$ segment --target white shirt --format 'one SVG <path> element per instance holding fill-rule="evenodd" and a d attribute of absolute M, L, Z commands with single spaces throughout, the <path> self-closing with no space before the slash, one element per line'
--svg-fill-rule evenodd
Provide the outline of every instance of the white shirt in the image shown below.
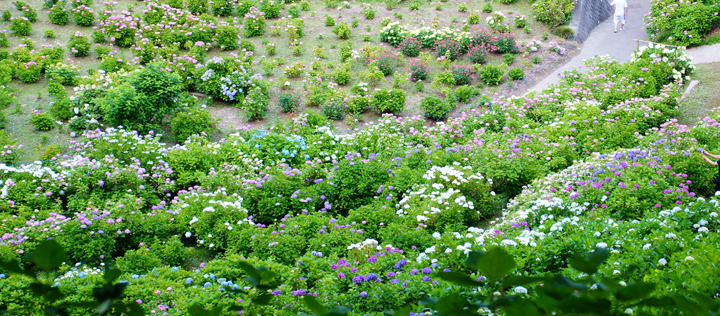
<path fill-rule="evenodd" d="M 610 5 L 615 7 L 615 11 L 614 15 L 618 16 L 621 15 L 625 15 L 625 8 L 629 7 L 626 0 L 614 0 Z"/>

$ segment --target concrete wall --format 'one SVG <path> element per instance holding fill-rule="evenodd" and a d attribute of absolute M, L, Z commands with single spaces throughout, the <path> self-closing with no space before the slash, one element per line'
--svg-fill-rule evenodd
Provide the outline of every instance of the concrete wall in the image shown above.
<path fill-rule="evenodd" d="M 581 43 L 585 41 L 595 27 L 608 18 L 611 17 L 614 11 L 607 0 L 578 0 L 573 12 L 573 18 L 569 26 L 576 31 L 576 40 Z"/>

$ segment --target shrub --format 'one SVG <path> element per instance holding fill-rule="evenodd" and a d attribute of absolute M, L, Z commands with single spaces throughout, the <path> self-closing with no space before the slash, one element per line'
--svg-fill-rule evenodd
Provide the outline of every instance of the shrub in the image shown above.
<path fill-rule="evenodd" d="M 288 91 L 284 91 L 279 94 L 278 102 L 282 110 L 287 113 L 291 113 L 295 112 L 300 103 L 300 96 Z"/>
<path fill-rule="evenodd" d="M 71 35 L 70 40 L 68 45 L 68 49 L 70 50 L 72 55 L 76 57 L 80 57 L 87 56 L 89 52 L 91 44 L 88 40 L 82 33 L 78 31 L 75 34 Z"/>
<path fill-rule="evenodd" d="M 0 47 L 9 47 L 9 40 L 5 32 L 0 32 Z M 4 59 L 8 56 L 1 56 L 0 54 L 0 60 Z M 7 54 L 7 51 L 5 50 L 2 51 L 6 53 L 4 54 Z"/>
<path fill-rule="evenodd" d="M 492 86 L 497 85 L 501 83 L 504 72 L 505 65 L 500 65 L 488 64 L 482 68 L 481 73 L 481 77 L 485 83 Z"/>
<path fill-rule="evenodd" d="M 409 72 L 411 81 L 416 82 L 422 80 L 426 80 L 428 76 L 429 72 L 429 65 L 427 62 L 420 59 L 412 59 L 408 64 L 407 72 Z"/>
<path fill-rule="evenodd" d="M 377 113 L 393 113 L 398 114 L 403 111 L 405 106 L 406 96 L 404 91 L 399 89 L 386 90 L 385 88 L 380 90 L 376 90 L 372 93 L 370 101 L 370 105 L 375 109 Z"/>
<path fill-rule="evenodd" d="M 382 72 L 384 76 L 388 76 L 394 73 L 396 68 L 400 61 L 397 55 L 390 53 L 385 52 L 380 56 L 375 59 L 377 68 Z"/>
<path fill-rule="evenodd" d="M 497 40 L 494 44 L 497 53 L 501 53 L 502 54 L 507 53 L 511 53 L 515 54 L 520 52 L 512 35 L 502 35 L 498 36 Z"/>
<path fill-rule="evenodd" d="M 482 11 L 486 13 L 490 13 L 494 11 L 493 7 L 490 2 L 486 2 L 486 4 L 482 7 Z"/>
<path fill-rule="evenodd" d="M 58 25 L 66 25 L 69 19 L 70 12 L 64 8 L 64 2 L 59 2 L 52 7 L 49 14 L 49 18 L 51 23 Z"/>
<path fill-rule="evenodd" d="M 8 10 L 4 10 L 2 14 L 2 20 L 6 22 L 11 21 L 12 17 L 12 15 L 10 11 Z"/>
<path fill-rule="evenodd" d="M 420 106 L 424 113 L 429 116 L 436 120 L 440 120 L 446 117 L 449 113 L 455 106 L 437 97 L 430 96 L 428 97 L 424 97 L 421 101 Z"/>
<path fill-rule="evenodd" d="M 73 9 L 73 20 L 80 26 L 92 26 L 95 20 L 95 16 L 94 11 L 90 8 L 83 5 Z"/>
<path fill-rule="evenodd" d="M 301 8 L 304 11 L 308 11 L 310 8 L 309 2 L 308 2 L 304 0 L 300 2 Z"/>
<path fill-rule="evenodd" d="M 524 28 L 527 26 L 527 22 L 526 17 L 525 15 L 518 15 L 514 17 L 515 26 L 518 28 Z"/>
<path fill-rule="evenodd" d="M 566 20 L 568 14 L 570 14 L 574 8 L 575 0 L 537 0 L 531 5 L 537 21 L 550 25 L 557 25 Z"/>
<path fill-rule="evenodd" d="M 251 7 L 248 12 L 248 13 L 244 15 L 244 22 L 243 27 L 245 30 L 245 36 L 248 37 L 260 36 L 264 33 L 265 23 L 265 19 L 262 12 L 255 7 Z"/>
<path fill-rule="evenodd" d="M 523 72 L 522 68 L 516 67 L 511 69 L 508 72 L 508 78 L 511 80 L 515 81 L 524 77 L 524 70 Z"/>
<path fill-rule="evenodd" d="M 334 26 L 336 23 L 335 19 L 331 16 L 329 15 L 325 15 L 325 26 Z"/>
<path fill-rule="evenodd" d="M 196 134 L 201 136 L 210 137 L 216 128 L 217 120 L 213 119 L 211 113 L 205 108 L 198 108 L 190 109 L 190 110 L 178 113 L 171 121 L 171 131 L 177 141 L 181 143 L 189 137 Z"/>
<path fill-rule="evenodd" d="M 410 36 L 406 36 L 400 43 L 398 47 L 401 52 L 406 56 L 411 57 L 417 57 L 420 53 L 422 47 L 422 43 L 415 38 Z"/>
<path fill-rule="evenodd" d="M 184 4 L 184 0 L 167 0 L 163 2 L 167 4 L 170 6 L 170 7 L 178 9 L 183 8 Z"/>
<path fill-rule="evenodd" d="M 232 26 L 217 26 L 216 40 L 217 44 L 224 50 L 233 50 L 238 48 L 238 39 L 240 30 L 236 27 Z"/>
<path fill-rule="evenodd" d="M 195 15 L 199 15 L 207 13 L 209 7 L 208 2 L 208 0 L 189 0 L 187 3 L 187 10 L 191 12 L 191 13 Z"/>
<path fill-rule="evenodd" d="M 508 53 L 507 54 L 503 54 L 502 57 L 505 63 L 509 65 L 513 63 L 515 60 L 515 55 Z"/>
<path fill-rule="evenodd" d="M 66 121 L 70 119 L 73 115 L 70 109 L 71 107 L 71 102 L 67 96 L 60 96 L 55 102 L 51 102 L 49 112 L 52 116 L 54 118 L 61 121 Z M 60 86 L 63 92 L 65 92 L 64 88 Z"/>
<path fill-rule="evenodd" d="M 484 64 L 487 60 L 488 50 L 487 46 L 483 43 L 479 45 L 473 45 L 468 51 L 467 55 L 472 63 L 477 64 Z"/>
<path fill-rule="evenodd" d="M 462 103 L 468 103 L 469 101 L 472 97 L 480 94 L 480 91 L 474 87 L 470 85 L 462 85 L 458 87 L 457 87 L 454 93 L 457 100 Z"/>
<path fill-rule="evenodd" d="M 289 78 L 297 78 L 301 76 L 301 75 L 305 73 L 305 67 L 303 63 L 299 62 L 296 62 L 291 65 L 286 66 L 284 72 L 284 76 L 288 77 Z"/>
<path fill-rule="evenodd" d="M 368 19 L 374 19 L 375 15 L 375 12 L 370 5 L 366 5 L 364 6 L 363 7 L 362 12 L 365 18 Z"/>
<path fill-rule="evenodd" d="M 26 4 L 21 8 L 22 14 L 23 12 L 23 17 L 25 17 L 31 22 L 37 22 L 37 11 L 33 8 Z"/>
<path fill-rule="evenodd" d="M 334 72 L 333 70 L 332 77 L 335 82 L 336 83 L 340 85 L 345 85 L 349 83 L 353 75 L 350 65 L 348 63 L 344 63 L 344 64 L 338 67 L 337 67 Z"/>
<path fill-rule="evenodd" d="M 213 0 L 211 7 L 212 12 L 214 15 L 226 17 L 231 15 L 233 11 L 233 3 L 232 1 L 224 0 Z"/>
<path fill-rule="evenodd" d="M 46 30 L 44 36 L 45 37 L 51 39 L 55 39 L 56 37 L 54 31 L 55 30 Z"/>
<path fill-rule="evenodd" d="M 456 81 L 454 77 L 452 72 L 450 70 L 439 73 L 434 79 L 432 83 L 436 85 L 440 84 L 448 86 L 452 86 L 456 84 Z"/>
<path fill-rule="evenodd" d="M 552 30 L 552 34 L 554 34 L 564 39 L 566 39 L 573 36 L 574 34 L 574 30 L 568 26 L 558 26 Z"/>
<path fill-rule="evenodd" d="M 342 120 L 345 116 L 347 107 L 346 103 L 340 100 L 330 100 L 325 103 L 321 108 L 321 113 L 328 118 L 332 120 Z"/>
<path fill-rule="evenodd" d="M 269 102 L 268 96 L 264 93 L 260 87 L 253 87 L 246 96 L 243 104 L 243 108 L 245 111 L 245 118 L 251 121 L 263 119 L 267 113 Z"/>
<path fill-rule="evenodd" d="M 54 119 L 49 113 L 45 112 L 41 112 L 36 110 L 32 112 L 30 124 L 38 131 L 47 131 L 53 128 L 54 123 Z"/>
<path fill-rule="evenodd" d="M 350 38 L 352 32 L 351 29 L 346 22 L 341 22 L 341 23 L 331 29 L 332 32 L 338 36 L 338 38 L 343 39 L 349 39 L 349 36 Z"/>
<path fill-rule="evenodd" d="M 280 10 L 284 7 L 284 3 L 282 0 L 276 1 L 278 0 L 264 0 L 260 2 L 260 9 L 264 14 L 265 19 L 273 19 L 280 16 Z"/>
<path fill-rule="evenodd" d="M 19 18 L 13 18 L 11 19 L 11 23 L 10 30 L 17 36 L 28 36 L 30 33 L 32 29 L 32 23 L 25 17 L 21 17 Z"/>
<path fill-rule="evenodd" d="M 116 264 L 118 269 L 126 273 L 147 273 L 159 266 L 161 262 L 161 260 L 154 252 L 148 251 L 144 249 L 131 250 L 127 251 L 123 256 L 116 259 Z"/>
<path fill-rule="evenodd" d="M 20 64 L 17 68 L 16 73 L 18 78 L 25 83 L 33 83 L 37 82 L 40 78 L 42 67 L 33 61 L 28 61 L 30 62 Z"/>
<path fill-rule="evenodd" d="M 465 85 L 470 83 L 474 78 L 475 69 L 471 66 L 459 65 L 454 64 L 449 68 L 452 74 L 456 85 Z"/>
<path fill-rule="evenodd" d="M 298 18 L 300 14 L 300 9 L 297 4 L 293 4 L 289 6 L 288 10 L 288 14 L 290 17 L 291 18 Z"/>
<path fill-rule="evenodd" d="M 462 49 L 458 42 L 451 40 L 441 40 L 435 42 L 434 49 L 438 58 L 444 56 L 451 61 L 453 61 L 460 57 L 462 53 Z"/>
<path fill-rule="evenodd" d="M 480 20 L 479 14 L 475 11 L 472 8 L 468 17 L 467 23 L 470 24 L 478 24 Z"/>
<path fill-rule="evenodd" d="M 76 66 L 72 65 L 68 65 L 60 62 L 53 65 L 48 66 L 46 70 L 46 77 L 47 77 L 56 81 L 62 85 L 75 85 L 77 79 L 79 75 L 79 71 Z"/>
<path fill-rule="evenodd" d="M 110 46 L 95 45 L 94 50 L 97 59 L 102 59 L 106 56 L 109 55 L 112 50 L 112 47 Z"/>
<path fill-rule="evenodd" d="M 682 2 L 662 0 L 650 3 L 650 12 L 645 18 L 647 25 L 646 30 L 649 38 L 655 41 L 664 42 L 676 45 L 687 46 L 704 45 L 706 36 L 713 26 L 720 23 L 720 5 L 711 1 Z"/>
<path fill-rule="evenodd" d="M 534 64 L 539 64 L 542 60 L 540 56 L 539 56 L 536 55 L 531 57 L 531 62 Z"/>
<path fill-rule="evenodd" d="M 365 112 L 369 106 L 370 102 L 370 98 L 365 96 L 353 96 L 349 99 L 348 108 L 348 112 L 354 114 L 361 114 Z"/>

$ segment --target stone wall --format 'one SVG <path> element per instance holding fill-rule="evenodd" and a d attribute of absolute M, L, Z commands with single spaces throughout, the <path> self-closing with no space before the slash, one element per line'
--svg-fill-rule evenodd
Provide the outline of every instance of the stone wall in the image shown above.
<path fill-rule="evenodd" d="M 607 0 L 578 0 L 573 12 L 573 18 L 569 26 L 574 29 L 576 34 L 576 40 L 581 43 L 585 41 L 595 27 L 608 18 L 611 17 L 614 11 Z"/>

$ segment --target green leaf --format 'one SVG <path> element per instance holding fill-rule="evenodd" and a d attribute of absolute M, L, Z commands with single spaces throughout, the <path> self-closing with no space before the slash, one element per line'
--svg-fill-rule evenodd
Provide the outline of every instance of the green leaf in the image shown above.
<path fill-rule="evenodd" d="M 60 299 L 64 298 L 65 296 L 58 288 L 47 285 L 39 282 L 36 282 L 29 285 L 28 287 L 36 296 L 43 297 L 46 301 L 53 302 Z"/>
<path fill-rule="evenodd" d="M 319 316 L 325 315 L 327 313 L 327 309 L 322 305 L 319 302 L 314 296 L 310 295 L 305 295 L 303 298 L 306 306 L 314 313 Z"/>
<path fill-rule="evenodd" d="M 108 269 L 110 270 L 106 270 L 103 275 L 104 280 L 108 283 L 112 283 L 121 276 L 121 271 L 118 269 Z"/>
<path fill-rule="evenodd" d="M 254 267 L 250 264 L 244 261 L 239 261 L 238 264 L 242 270 L 244 270 L 247 274 L 258 282 L 262 279 L 260 271 Z"/>
<path fill-rule="evenodd" d="M 21 268 L 18 262 L 13 260 L 14 261 L 10 261 L 0 260 L 0 267 L 11 273 L 25 275 L 36 280 L 37 276 L 31 269 L 24 268 Z"/>
<path fill-rule="evenodd" d="M 495 247 L 481 255 L 475 262 L 474 267 L 479 270 L 492 281 L 497 280 L 506 275 L 514 268 L 516 264 L 512 256 L 510 255 L 504 250 L 498 247 Z"/>
<path fill-rule="evenodd" d="M 343 306 L 335 306 L 327 312 L 324 316 L 344 316 L 348 314 L 351 310 L 349 307 Z"/>
<path fill-rule="evenodd" d="M 615 298 L 619 301 L 623 302 L 636 300 L 648 297 L 654 290 L 657 284 L 653 283 L 641 282 L 637 282 L 627 286 L 623 288 L 615 294 Z"/>
<path fill-rule="evenodd" d="M 44 241 L 33 251 L 31 256 L 35 264 L 44 271 L 49 272 L 61 265 L 66 259 L 66 253 L 60 244 L 53 239 Z"/>
<path fill-rule="evenodd" d="M 589 275 L 592 275 L 596 273 L 599 266 L 607 260 L 609 253 L 606 248 L 597 248 L 592 252 L 584 257 L 579 256 L 569 259 L 569 265 L 579 271 L 583 272 Z"/>
<path fill-rule="evenodd" d="M 457 272 L 441 272 L 436 275 L 442 279 L 459 285 L 475 287 L 484 285 L 484 283 L 474 280 L 470 277 L 463 273 Z"/>
<path fill-rule="evenodd" d="M 440 298 L 435 305 L 435 309 L 442 315 L 446 314 L 451 315 L 471 315 L 473 314 L 466 313 L 465 306 L 469 303 L 464 297 L 457 293 L 452 293 Z"/>
<path fill-rule="evenodd" d="M 502 288 L 505 289 L 512 287 L 524 285 L 544 281 L 548 279 L 544 277 L 539 277 L 517 276 L 509 276 L 503 281 Z"/>
<path fill-rule="evenodd" d="M 470 267 L 475 267 L 478 261 L 483 254 L 483 252 L 479 251 L 470 251 L 472 252 L 468 253 L 468 258 L 466 259 L 465 266 Z"/>
<path fill-rule="evenodd" d="M 642 300 L 635 304 L 630 305 L 633 306 L 639 306 L 660 307 L 670 307 L 674 306 L 674 302 L 671 298 L 667 297 L 652 298 L 651 296 L 651 298 L 647 298 Z"/>
<path fill-rule="evenodd" d="M 384 312 L 386 315 L 403 316 L 409 316 L 409 315 L 412 310 L 411 305 L 406 305 L 406 306 L 393 310 L 387 310 Z"/>
<path fill-rule="evenodd" d="M 424 298 L 423 298 L 418 302 L 422 305 L 427 306 L 434 309 L 438 301 L 438 299 L 426 297 Z"/>
<path fill-rule="evenodd" d="M 680 311 L 689 315 L 708 315 L 710 311 L 698 305 L 687 298 L 679 295 L 675 295 L 671 297 L 675 304 L 675 307 Z"/>
<path fill-rule="evenodd" d="M 124 305 L 124 307 L 128 310 L 123 313 L 123 314 L 127 316 L 142 316 L 146 315 L 146 314 L 143 308 L 136 302 L 132 302 Z"/>
<path fill-rule="evenodd" d="M 252 302 L 258 305 L 263 305 L 261 306 L 268 305 L 270 301 L 273 297 L 273 295 L 269 294 L 263 294 L 254 299 L 253 300 Z"/>
<path fill-rule="evenodd" d="M 220 316 L 222 312 L 222 307 L 218 306 L 210 310 L 205 309 L 204 307 L 197 303 L 192 304 L 188 309 L 188 314 L 191 316 Z"/>
<path fill-rule="evenodd" d="M 594 300 L 584 297 L 577 297 L 571 296 L 560 302 L 559 307 L 563 312 L 568 313 L 586 313 L 606 315 L 610 314 L 610 310 L 612 306 L 611 301 L 603 299 L 598 300 Z"/>
<path fill-rule="evenodd" d="M 526 299 L 515 299 L 508 305 L 503 308 L 503 310 L 507 316 L 541 316 L 543 315 L 534 304 L 530 301 Z"/>
<path fill-rule="evenodd" d="M 99 314 L 102 314 L 108 311 L 112 304 L 112 300 L 110 299 L 105 299 L 97 305 L 94 311 Z"/>

